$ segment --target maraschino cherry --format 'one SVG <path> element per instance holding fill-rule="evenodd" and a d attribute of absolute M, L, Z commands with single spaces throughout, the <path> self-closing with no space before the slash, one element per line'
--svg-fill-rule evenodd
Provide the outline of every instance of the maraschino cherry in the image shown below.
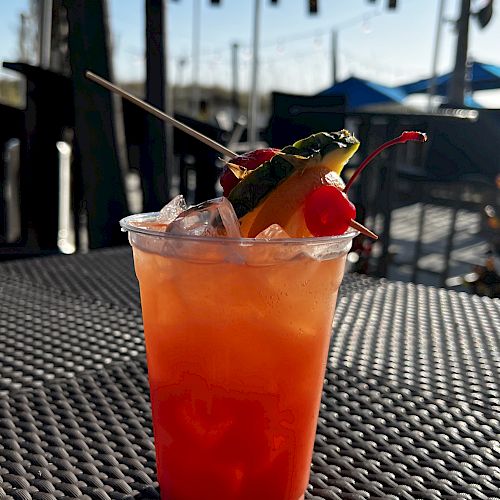
<path fill-rule="evenodd" d="M 335 186 L 329 185 L 323 185 L 310 193 L 307 197 L 304 204 L 304 216 L 307 228 L 311 233 L 315 237 L 343 234 L 348 228 L 351 220 L 355 219 L 356 213 L 356 209 L 353 203 L 349 201 L 346 194 Z"/>
<path fill-rule="evenodd" d="M 352 175 L 343 191 L 341 191 L 335 186 L 323 185 L 309 193 L 304 204 L 304 216 L 307 228 L 314 237 L 330 236 L 343 234 L 349 226 L 359 228 L 359 225 L 354 220 L 356 213 L 355 207 L 349 200 L 346 193 L 360 173 L 368 164 L 372 159 L 385 149 L 393 145 L 406 142 L 410 140 L 414 141 L 425 142 L 427 138 L 426 134 L 420 132 L 410 131 L 405 131 L 398 137 L 383 144 L 367 157 L 359 166 Z"/>

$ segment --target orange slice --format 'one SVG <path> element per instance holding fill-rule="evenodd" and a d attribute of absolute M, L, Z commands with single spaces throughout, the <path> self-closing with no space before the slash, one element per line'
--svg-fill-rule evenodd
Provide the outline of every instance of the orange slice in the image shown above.
<path fill-rule="evenodd" d="M 279 184 L 252 210 L 240 219 L 240 229 L 242 236 L 252 238 L 272 224 L 278 224 L 292 237 L 304 237 L 311 236 L 306 226 L 302 210 L 307 195 L 316 188 L 324 184 L 333 185 L 343 189 L 344 185 L 343 181 L 330 165 L 320 163 L 304 169 L 295 171 Z"/>

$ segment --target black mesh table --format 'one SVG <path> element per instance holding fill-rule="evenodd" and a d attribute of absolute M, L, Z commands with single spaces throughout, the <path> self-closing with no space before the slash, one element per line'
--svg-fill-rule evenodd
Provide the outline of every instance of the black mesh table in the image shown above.
<path fill-rule="evenodd" d="M 500 499 L 500 302 L 438 289 L 347 275 L 339 297 L 307 499 Z M 0 498 L 27 499 L 82 498 L 95 499 L 158 498 L 139 298 L 129 248 L 98 250 L 88 254 L 15 261 L 0 263 Z"/>

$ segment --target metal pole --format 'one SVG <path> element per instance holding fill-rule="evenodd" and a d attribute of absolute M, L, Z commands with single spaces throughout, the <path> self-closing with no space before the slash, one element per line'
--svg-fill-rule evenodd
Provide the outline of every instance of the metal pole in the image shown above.
<path fill-rule="evenodd" d="M 464 103 L 464 99 L 465 79 L 468 43 L 468 36 L 470 9 L 471 0 L 461 0 L 461 13 L 457 25 L 458 32 L 457 41 L 455 64 L 448 91 L 448 104 L 457 107 L 462 107 Z"/>
<path fill-rule="evenodd" d="M 432 102 L 433 98 L 436 93 L 437 81 L 437 69 L 442 29 L 444 8 L 445 4 L 445 0 L 439 0 L 438 13 L 435 36 L 433 59 L 432 65 L 431 82 L 429 89 L 428 100 L 428 110 L 431 111 L 432 107 Z"/>
<path fill-rule="evenodd" d="M 232 46 L 232 108 L 233 122 L 235 123 L 237 121 L 239 113 L 239 103 L 238 80 L 238 57 L 239 43 L 233 43 Z"/>
<path fill-rule="evenodd" d="M 19 53 L 21 62 L 28 62 L 27 57 L 26 43 L 27 33 L 27 16 L 25 13 L 21 13 L 20 16 L 21 26 L 20 24 L 19 43 Z"/>
<path fill-rule="evenodd" d="M 200 74 L 200 57 L 201 45 L 200 47 L 201 39 L 200 35 L 201 27 L 201 7 L 200 0 L 193 0 L 193 15 L 192 38 L 192 90 L 191 95 L 192 101 L 191 110 L 194 117 L 198 116 L 200 96 L 199 80 Z"/>
<path fill-rule="evenodd" d="M 20 191 L 21 193 L 20 160 L 21 148 L 19 139 L 10 139 L 5 145 L 4 153 L 5 163 L 5 177 L 3 189 L 3 193 L 5 200 L 5 209 L 6 239 L 7 243 L 13 243 L 21 239 L 22 235 L 21 218 L 21 206 Z"/>
<path fill-rule="evenodd" d="M 71 210 L 71 159 L 72 153 L 70 145 L 63 141 L 57 141 L 56 146 L 58 151 L 59 167 L 59 194 L 58 217 L 58 231 L 57 244 L 60 251 L 65 254 L 71 254 L 75 252 L 76 248 L 73 221 Z"/>
<path fill-rule="evenodd" d="M 337 64 L 338 42 L 338 31 L 336 30 L 332 30 L 331 39 L 332 62 L 332 85 L 334 85 L 338 82 L 337 75 Z"/>
<path fill-rule="evenodd" d="M 175 109 L 178 111 L 183 108 L 180 104 L 185 97 L 184 93 L 181 90 L 184 84 L 184 71 L 186 63 L 186 58 L 180 56 L 177 60 L 176 70 L 175 85 L 175 94 L 173 94 L 173 102 L 175 102 Z"/>
<path fill-rule="evenodd" d="M 258 65 L 259 61 L 258 55 L 259 39 L 260 17 L 260 0 L 254 0 L 254 15 L 253 38 L 253 54 L 252 63 L 251 82 L 249 99 L 248 120 L 248 145 L 250 149 L 255 149 L 257 141 L 257 121 L 258 105 L 257 85 L 258 77 Z"/>
<path fill-rule="evenodd" d="M 41 0 L 40 7 L 40 22 L 39 26 L 40 30 L 39 35 L 39 66 L 46 69 L 50 67 L 51 43 L 52 17 L 52 0 Z"/>
<path fill-rule="evenodd" d="M 165 1 L 163 5 L 163 11 L 164 21 L 163 28 L 164 50 L 164 54 L 165 62 L 164 67 L 165 89 L 165 111 L 172 116 L 174 113 L 173 90 L 173 80 L 171 71 L 169 71 L 169 58 L 168 58 L 170 47 L 169 47 L 168 14 L 168 1 Z M 167 149 L 168 151 L 173 145 L 167 141 Z M 171 125 L 167 124 L 167 135 L 170 127 L 172 131 Z"/>

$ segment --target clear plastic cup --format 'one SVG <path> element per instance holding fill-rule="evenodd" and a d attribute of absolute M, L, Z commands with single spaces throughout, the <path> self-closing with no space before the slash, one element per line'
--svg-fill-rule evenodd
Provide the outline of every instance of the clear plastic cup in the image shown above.
<path fill-rule="evenodd" d="M 353 231 L 337 237 L 268 240 L 190 237 L 164 233 L 165 227 L 156 222 L 157 213 L 130 216 L 121 221 L 122 228 L 128 232 L 140 287 L 149 376 L 158 476 L 162 498 L 172 500 L 257 500 L 297 500 L 303 497 L 307 486 L 337 294 L 343 277 L 346 255 L 357 232 Z"/>

